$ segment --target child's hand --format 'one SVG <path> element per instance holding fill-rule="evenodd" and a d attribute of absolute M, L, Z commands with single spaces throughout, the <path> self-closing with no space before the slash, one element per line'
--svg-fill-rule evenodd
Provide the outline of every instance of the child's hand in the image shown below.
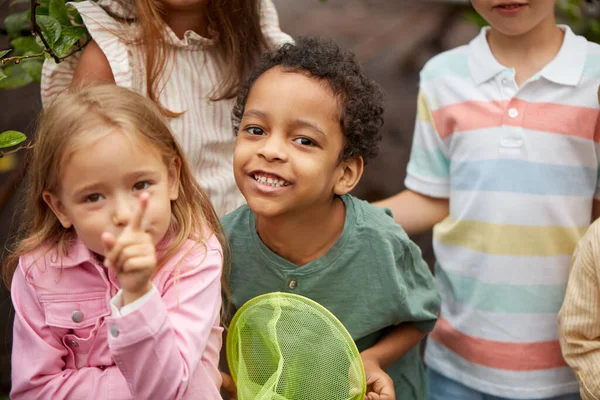
<path fill-rule="evenodd" d="M 102 234 L 105 256 L 105 265 L 115 271 L 123 291 L 123 305 L 129 304 L 147 293 L 152 287 L 151 277 L 157 265 L 155 249 L 151 236 L 143 230 L 143 221 L 148 202 L 149 195 L 145 193 L 139 197 L 139 206 L 134 215 L 118 238 L 107 232 Z"/>
<path fill-rule="evenodd" d="M 391 378 L 379 365 L 375 360 L 362 358 L 366 376 L 367 388 L 367 393 L 364 400 L 395 400 L 394 382 Z"/>
<path fill-rule="evenodd" d="M 222 380 L 222 384 L 221 388 L 225 391 L 230 400 L 237 400 L 237 389 L 235 384 L 232 378 L 229 374 L 222 372 L 221 371 Z"/>

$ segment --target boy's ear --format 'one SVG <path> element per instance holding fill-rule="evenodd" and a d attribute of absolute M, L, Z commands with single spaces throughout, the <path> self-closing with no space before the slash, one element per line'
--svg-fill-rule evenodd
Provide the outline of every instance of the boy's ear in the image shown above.
<path fill-rule="evenodd" d="M 180 180 L 182 162 L 180 157 L 174 157 L 169 166 L 168 171 L 169 196 L 170 200 L 174 201 L 178 198 L 179 194 Z"/>
<path fill-rule="evenodd" d="M 341 169 L 339 177 L 335 183 L 334 188 L 334 193 L 340 196 L 350 192 L 359 182 L 364 170 L 364 161 L 362 157 L 354 157 L 341 161 L 339 167 Z"/>
<path fill-rule="evenodd" d="M 47 191 L 44 191 L 42 196 L 44 201 L 54 213 L 60 222 L 62 226 L 66 229 L 72 227 L 72 223 L 66 213 L 63 205 L 60 199 L 55 195 Z"/>

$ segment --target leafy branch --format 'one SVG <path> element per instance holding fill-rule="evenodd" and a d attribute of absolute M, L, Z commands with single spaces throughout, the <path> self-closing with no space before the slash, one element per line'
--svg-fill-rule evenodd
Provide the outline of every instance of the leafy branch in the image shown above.
<path fill-rule="evenodd" d="M 29 2 L 30 10 L 12 13 L 5 18 L 4 23 L 9 40 L 11 48 L 6 50 L 0 50 L 0 89 L 14 89 L 25 86 L 33 82 L 40 82 L 43 63 L 44 59 L 52 59 L 58 64 L 82 49 L 90 40 L 82 19 L 76 9 L 67 6 L 64 0 L 13 0 L 11 6 Z M 17 146 L 28 138 L 22 133 L 15 131 L 0 132 L 0 149 Z M 29 149 L 32 145 L 25 145 L 6 151 L 0 151 L 0 158 L 24 149 Z"/>
<path fill-rule="evenodd" d="M 27 145 L 18 147 L 9 151 L 4 152 L 0 151 L 0 159 L 6 156 L 17 152 L 22 150 L 29 149 L 33 148 L 33 144 L 29 144 Z"/>
<path fill-rule="evenodd" d="M 13 147 L 27 140 L 27 137 L 23 133 L 16 131 L 11 130 L 0 133 L 0 149 L 5 148 Z M 33 147 L 33 144 L 30 143 L 8 151 L 0 151 L 0 159 L 7 155 L 11 154 L 24 149 L 29 149 Z"/>
<path fill-rule="evenodd" d="M 30 1 L 30 10 L 10 14 L 5 18 L 4 22 L 10 42 L 11 49 L 0 51 L 0 89 L 13 89 L 28 85 L 33 82 L 40 82 L 43 59 L 51 58 L 58 63 L 69 57 L 83 48 L 89 40 L 89 36 L 79 13 L 73 7 L 67 7 L 65 0 L 14 0 L 10 6 Z M 10 57 L 5 56 L 10 52 Z"/>

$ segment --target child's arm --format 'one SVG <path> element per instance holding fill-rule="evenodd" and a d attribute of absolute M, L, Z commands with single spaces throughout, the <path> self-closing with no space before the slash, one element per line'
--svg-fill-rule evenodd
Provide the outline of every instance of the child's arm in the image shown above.
<path fill-rule="evenodd" d="M 215 335 L 221 338 L 221 329 L 214 324 L 219 321 L 221 302 L 221 290 L 220 281 L 223 258 L 218 243 L 214 237 L 206 244 L 207 252 L 203 246 L 198 246 L 186 256 L 186 261 L 178 266 L 180 272 L 172 273 L 165 285 L 166 289 L 162 294 L 157 290 L 153 290 L 141 305 L 134 311 L 124 316 L 107 318 L 108 341 L 112 356 L 130 385 L 133 399 L 179 399 L 188 387 L 191 377 L 201 370 L 200 374 L 204 377 L 203 390 L 209 393 L 208 385 L 215 385 L 216 392 L 220 377 L 212 375 L 201 360 L 204 353 L 208 351 L 216 355 L 219 350 L 215 344 L 210 342 L 210 337 Z"/>
<path fill-rule="evenodd" d="M 399 359 L 408 351 L 418 344 L 426 335 L 426 333 L 409 324 L 403 324 L 395 328 L 381 339 L 372 347 L 362 352 L 361 356 L 365 370 L 368 389 L 368 400 L 382 400 L 395 398 L 394 389 L 394 384 L 390 377 L 383 371 Z"/>
<path fill-rule="evenodd" d="M 574 254 L 564 303 L 559 314 L 559 333 L 562 351 L 566 361 L 573 369 L 581 385 L 581 395 L 584 400 L 600 400 L 600 235 L 600 223 L 594 223 L 580 242 Z"/>
<path fill-rule="evenodd" d="M 80 61 L 73 75 L 72 86 L 77 88 L 95 84 L 106 84 L 110 83 L 114 84 L 115 80 L 108 60 L 104 53 L 95 41 L 91 40 L 86 46 L 82 53 Z"/>
<path fill-rule="evenodd" d="M 396 327 L 388 333 L 373 346 L 360 354 L 363 361 L 375 362 L 379 368 L 386 369 L 391 365 L 398 360 L 407 352 L 419 343 L 427 334 L 410 324 L 405 323 Z"/>
<path fill-rule="evenodd" d="M 368 400 L 382 400 L 395 397 L 386 397 L 393 393 L 394 383 L 384 371 L 417 345 L 434 327 L 438 317 L 441 300 L 434 278 L 417 245 L 413 242 L 397 227 L 392 240 L 395 260 L 394 273 L 397 284 L 397 293 L 389 293 L 386 301 L 396 301 L 398 313 L 396 317 L 396 325 L 373 346 L 361 353 L 369 386 Z"/>
<path fill-rule="evenodd" d="M 219 326 L 221 302 L 221 288 L 220 281 L 223 259 L 221 247 L 214 234 L 204 245 L 186 243 L 180 252 L 184 253 L 182 260 L 170 259 L 158 274 L 167 278 L 159 293 L 150 279 L 156 268 L 156 256 L 150 235 L 144 231 L 144 217 L 150 195 L 143 193 L 139 199 L 139 206 L 129 223 L 117 238 L 108 233 L 102 235 L 105 251 L 105 264 L 116 272 L 121 286 L 120 298 L 122 306 L 136 306 L 126 314 L 114 309 L 112 318 L 107 318 L 108 342 L 113 359 L 125 377 L 134 399 L 180 399 L 186 391 L 192 378 L 199 380 L 206 396 L 216 395 L 220 377 L 216 371 L 207 370 L 201 359 L 206 350 L 212 353 L 216 365 L 218 358 L 217 341 L 220 347 L 222 330 Z"/>
<path fill-rule="evenodd" d="M 12 358 L 12 380 L 11 399 L 87 399 L 92 394 L 98 399 L 112 399 L 117 394 L 124 397 L 129 397 L 129 388 L 125 379 L 116 366 L 111 366 L 104 369 L 93 367 L 77 369 L 65 369 L 65 360 L 69 355 L 65 345 L 56 338 L 45 322 L 45 314 L 35 292 L 35 282 L 28 282 L 23 268 L 20 264 L 15 273 L 11 287 L 11 295 L 15 310 Z"/>
<path fill-rule="evenodd" d="M 449 213 L 449 200 L 445 198 L 437 198 L 426 196 L 407 189 L 387 199 L 374 203 L 377 206 L 391 209 L 395 221 L 401 225 L 408 235 L 413 235 L 425 232 L 433 228 L 433 226 L 445 218 Z"/>
<path fill-rule="evenodd" d="M 407 176 L 405 182 L 407 189 L 394 196 L 374 204 L 391 209 L 395 221 L 400 224 L 409 235 L 421 233 L 430 229 L 437 223 L 449 215 L 450 173 L 450 160 L 446 143 L 438 131 L 430 102 L 435 104 L 435 94 L 433 88 L 427 88 L 426 80 L 422 79 L 417 108 L 417 115 L 410 158 L 407 168 Z"/>

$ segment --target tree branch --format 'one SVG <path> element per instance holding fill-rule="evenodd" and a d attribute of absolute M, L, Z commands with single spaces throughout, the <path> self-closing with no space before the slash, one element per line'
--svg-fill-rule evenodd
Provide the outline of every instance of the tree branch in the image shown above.
<path fill-rule="evenodd" d="M 23 146 L 18 147 L 12 150 L 4 152 L 0 151 L 0 158 L 2 158 L 7 155 L 14 153 L 15 153 L 21 150 L 30 149 L 34 147 L 34 146 L 31 142 L 30 144 Z"/>

